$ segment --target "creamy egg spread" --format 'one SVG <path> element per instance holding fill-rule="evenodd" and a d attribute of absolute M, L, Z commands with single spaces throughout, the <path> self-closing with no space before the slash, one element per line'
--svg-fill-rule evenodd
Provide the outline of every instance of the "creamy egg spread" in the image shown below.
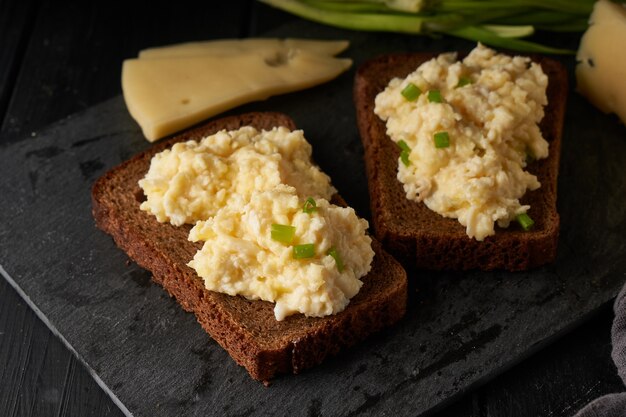
<path fill-rule="evenodd" d="M 160 222 L 169 222 L 174 225 L 192 224 L 199 220 L 205 220 L 213 216 L 236 194 L 248 200 L 254 192 L 269 190 L 283 183 L 294 186 L 301 197 L 319 196 L 329 200 L 336 191 L 330 183 L 330 179 L 317 167 L 311 163 L 311 147 L 300 130 L 292 131 L 281 126 L 269 131 L 259 131 L 252 127 L 244 127 L 235 131 L 222 131 L 204 138 L 200 142 L 192 141 L 178 143 L 154 156 L 147 174 L 139 183 L 147 198 L 141 205 L 141 209 L 155 215 Z"/>
<path fill-rule="evenodd" d="M 325 316 L 341 311 L 348 305 L 350 298 L 357 294 L 362 284 L 359 278 L 368 272 L 373 255 L 371 240 L 365 233 L 367 222 L 357 217 L 353 209 L 334 206 L 324 199 L 316 199 L 316 210 L 310 213 L 303 212 L 303 203 L 292 186 L 280 185 L 274 189 L 253 194 L 249 200 L 235 199 L 209 220 L 198 222 L 189 234 L 192 241 L 205 241 L 203 247 L 189 264 L 202 277 L 208 289 L 234 295 L 239 294 L 251 299 L 261 299 L 277 303 L 274 310 L 277 321 L 295 313 L 302 313 L 308 316 Z M 288 225 L 295 228 L 293 241 L 288 244 L 272 238 L 271 230 L 273 224 Z M 294 247 L 300 245 L 313 245 L 314 253 L 308 259 L 296 259 L 293 255 Z M 341 266 L 337 266 L 337 260 L 328 253 L 333 249 L 341 256 Z"/>
<path fill-rule="evenodd" d="M 548 80 L 540 65 L 531 62 L 529 58 L 503 55 L 479 44 L 464 60 L 457 61 L 455 52 L 443 54 L 423 64 L 404 79 L 395 78 L 375 99 L 375 113 L 386 122 L 387 135 L 402 148 L 398 164 L 398 180 L 402 183 L 408 199 L 423 202 L 432 210 L 446 217 L 456 218 L 465 227 L 468 236 L 480 240 L 495 233 L 494 223 L 505 228 L 517 216 L 528 211 L 529 206 L 520 204 L 519 200 L 527 190 L 535 190 L 541 185 L 535 176 L 525 170 L 529 158 L 539 159 L 548 157 L 548 143 L 542 136 L 538 124 L 545 114 L 543 108 L 547 103 L 546 91 Z"/>
<path fill-rule="evenodd" d="M 328 177 L 311 162 L 311 148 L 301 132 L 280 128 L 264 132 L 245 126 L 237 131 L 223 131 L 196 142 L 180 143 L 154 156 L 148 174 L 139 183 L 147 197 L 140 208 L 154 215 L 159 221 L 180 225 L 184 223 L 195 224 L 189 234 L 189 240 L 205 242 L 188 265 L 198 272 L 208 290 L 275 302 L 274 315 L 278 321 L 296 312 L 317 317 L 338 313 L 343 310 L 362 285 L 360 278 L 369 272 L 374 253 L 371 247 L 371 239 L 366 233 L 367 221 L 358 218 L 353 209 L 336 206 L 328 201 L 336 191 L 331 185 Z"/>

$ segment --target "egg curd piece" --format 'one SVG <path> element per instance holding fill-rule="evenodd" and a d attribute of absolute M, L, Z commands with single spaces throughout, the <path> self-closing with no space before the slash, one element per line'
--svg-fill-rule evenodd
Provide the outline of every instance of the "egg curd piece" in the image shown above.
<path fill-rule="evenodd" d="M 398 179 L 402 184 L 408 199 L 423 202 L 432 210 L 446 217 L 456 218 L 465 227 L 468 236 L 480 240 L 495 233 L 494 224 L 505 227 L 519 214 L 527 211 L 529 206 L 520 204 L 519 200 L 527 190 L 535 190 L 541 186 L 536 177 L 525 170 L 528 158 L 539 159 L 548 157 L 548 142 L 543 138 L 538 125 L 544 115 L 543 107 L 547 104 L 546 91 L 548 80 L 540 65 L 531 62 L 529 58 L 506 56 L 479 44 L 463 61 L 457 61 L 454 53 L 443 54 L 423 64 L 404 79 L 395 78 L 375 99 L 375 112 L 386 124 L 388 136 L 397 143 L 403 140 L 410 150 L 404 152 L 405 163 L 398 161 Z M 424 93 L 412 101 L 406 99 L 401 93 L 411 82 Z M 433 101 L 428 91 L 440 91 L 441 102 Z M 435 138 L 445 132 L 448 141 L 438 145 Z"/>
<path fill-rule="evenodd" d="M 155 216 L 159 222 L 169 222 L 174 225 L 192 224 L 199 220 L 206 220 L 215 215 L 219 209 L 227 205 L 235 194 L 247 199 L 256 191 L 270 190 L 283 183 L 295 187 L 297 194 L 302 197 L 313 195 L 329 199 L 336 191 L 330 183 L 330 179 L 316 166 L 311 163 L 311 145 L 305 140 L 302 130 L 291 131 L 283 127 L 278 127 L 268 131 L 261 131 L 249 126 L 233 131 L 222 131 L 204 138 L 200 142 L 190 141 L 179 143 L 153 157 L 148 173 L 139 183 L 146 197 L 140 208 Z"/>
<path fill-rule="evenodd" d="M 241 295 L 250 299 L 258 299 L 275 302 L 274 312 L 277 321 L 296 313 L 317 317 L 338 313 L 343 310 L 362 285 L 360 278 L 370 270 L 374 253 L 371 247 L 371 239 L 365 232 L 368 226 L 367 221 L 358 218 L 353 209 L 335 206 L 322 198 L 316 198 L 316 211 L 303 212 L 304 199 L 299 197 L 294 186 L 280 185 L 273 189 L 252 194 L 249 200 L 240 197 L 234 198 L 212 218 L 197 223 L 191 230 L 189 239 L 193 241 L 205 241 L 203 247 L 189 264 L 204 280 L 207 289 L 233 295 Z M 271 233 L 272 224 L 290 225 L 295 227 L 295 238 L 291 245 L 272 239 Z M 315 254 L 312 258 L 295 259 L 293 255 L 293 245 L 314 244 Z M 335 259 L 327 253 L 333 247 L 341 257 L 343 268 L 338 268 Z"/>

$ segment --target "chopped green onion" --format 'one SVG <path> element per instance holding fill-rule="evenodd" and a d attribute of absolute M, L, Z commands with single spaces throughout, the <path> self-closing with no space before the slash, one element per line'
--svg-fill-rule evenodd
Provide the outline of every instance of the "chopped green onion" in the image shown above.
<path fill-rule="evenodd" d="M 434 134 L 434 139 L 435 147 L 438 148 L 444 148 L 449 147 L 449 136 L 447 132 L 443 131 L 444 132 L 438 132 Z"/>
<path fill-rule="evenodd" d="M 311 258 L 315 256 L 315 244 L 311 243 L 312 244 L 305 244 L 297 245 L 293 246 L 293 258 L 300 259 Z"/>
<path fill-rule="evenodd" d="M 407 143 L 403 140 L 399 140 L 397 143 L 401 150 L 405 151 L 410 152 L 411 150 Z"/>
<path fill-rule="evenodd" d="M 459 88 L 472 83 L 471 79 L 470 78 L 465 76 L 461 76 L 457 85 L 456 88 Z"/>
<path fill-rule="evenodd" d="M 409 83 L 401 92 L 402 95 L 406 100 L 411 101 L 415 101 L 419 96 L 422 92 L 421 89 L 414 84 L 413 83 Z"/>
<path fill-rule="evenodd" d="M 524 231 L 528 231 L 529 230 L 533 227 L 534 223 L 534 222 L 527 213 L 521 213 L 516 216 L 516 220 L 520 225 Z"/>
<path fill-rule="evenodd" d="M 305 213 L 309 213 L 309 214 L 317 210 L 316 204 L 315 200 L 311 197 L 308 197 L 305 202 L 303 206 L 303 212 Z"/>
<path fill-rule="evenodd" d="M 405 166 L 409 166 L 410 164 L 409 156 L 411 151 L 410 147 L 408 146 L 404 140 L 399 140 L 397 144 L 401 150 L 400 157 L 400 158 L 402 162 Z"/>
<path fill-rule="evenodd" d="M 428 93 L 428 98 L 429 102 L 434 103 L 442 103 L 443 101 L 441 94 L 439 90 L 430 90 Z"/>
<path fill-rule="evenodd" d="M 403 164 L 408 167 L 410 164 L 409 156 L 409 152 L 403 150 L 400 154 L 400 158 Z"/>
<path fill-rule="evenodd" d="M 282 243 L 289 244 L 292 242 L 295 235 L 296 228 L 294 226 L 278 224 L 271 224 L 271 238 Z"/>
<path fill-rule="evenodd" d="M 326 254 L 332 256 L 335 261 L 337 269 L 340 273 L 344 270 L 344 266 L 343 262 L 337 250 L 333 247 L 331 247 Z"/>

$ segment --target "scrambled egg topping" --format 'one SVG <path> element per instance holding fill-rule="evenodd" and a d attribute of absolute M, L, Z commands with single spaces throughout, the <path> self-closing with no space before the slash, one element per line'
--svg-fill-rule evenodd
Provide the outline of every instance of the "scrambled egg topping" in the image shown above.
<path fill-rule="evenodd" d="M 311 163 L 312 150 L 301 130 L 291 131 L 283 127 L 261 132 L 248 126 L 235 131 L 222 131 L 204 138 L 200 142 L 192 141 L 178 143 L 154 156 L 148 174 L 139 183 L 147 198 L 141 205 L 141 209 L 155 215 L 159 222 L 169 222 L 177 226 L 211 218 L 237 194 L 248 200 L 254 192 L 270 190 L 282 183 L 294 186 L 301 197 L 318 196 L 328 199 L 336 192 L 327 175 Z"/>
<path fill-rule="evenodd" d="M 548 157 L 548 143 L 542 136 L 538 124 L 545 114 L 543 108 L 547 103 L 546 91 L 548 80 L 540 65 L 531 62 L 529 58 L 505 56 L 479 44 L 464 60 L 458 62 L 454 53 L 443 54 L 423 64 L 404 79 L 395 78 L 375 99 L 375 113 L 386 122 L 388 137 L 408 149 L 398 162 L 398 179 L 402 183 L 408 199 L 423 202 L 432 210 L 446 217 L 456 218 L 466 229 L 467 235 L 479 240 L 494 234 L 494 222 L 504 228 L 518 215 L 531 208 L 518 202 L 527 189 L 534 190 L 541 186 L 535 176 L 524 170 L 529 158 L 539 159 Z M 408 99 L 401 93 L 411 82 L 421 93 L 413 100 Z M 442 143 L 435 136 L 448 134 Z"/>
<path fill-rule="evenodd" d="M 244 127 L 236 131 L 221 131 L 200 141 L 180 143 L 154 156 L 148 174 L 139 182 L 147 198 L 140 208 L 154 215 L 159 221 L 180 225 L 186 223 L 195 224 L 189 234 L 189 240 L 206 242 L 189 263 L 203 280 L 207 289 L 276 303 L 274 310 L 277 321 L 297 312 L 311 316 L 324 316 L 342 311 L 362 285 L 360 278 L 369 272 L 374 254 L 370 237 L 366 235 L 367 221 L 358 218 L 353 209 L 335 206 L 328 201 L 335 192 L 328 177 L 311 162 L 311 148 L 300 130 L 292 132 L 282 127 L 267 131 L 259 131 L 251 127 Z M 271 234 L 276 224 L 294 231 L 292 237 L 278 239 Z M 294 256 L 294 247 L 307 244 L 312 251 L 303 257 Z"/>
<path fill-rule="evenodd" d="M 189 264 L 202 277 L 208 289 L 234 295 L 239 294 L 251 299 L 261 299 L 277 303 L 274 310 L 277 321 L 297 312 L 312 316 L 324 316 L 343 310 L 348 304 L 350 298 L 357 294 L 362 284 L 358 278 L 368 273 L 373 255 L 371 240 L 365 233 L 367 222 L 357 217 L 353 209 L 334 206 L 324 199 L 316 199 L 316 211 L 309 213 L 304 213 L 302 203 L 293 187 L 280 185 L 274 189 L 253 194 L 248 202 L 242 198 L 221 210 L 212 219 L 198 222 L 190 233 L 190 241 L 205 241 L 203 247 Z M 270 238 L 272 223 L 295 226 L 295 237 L 290 245 Z M 293 259 L 293 245 L 314 244 L 315 253 L 313 257 L 305 259 Z M 339 269 L 334 258 L 328 254 L 332 247 L 340 254 L 343 265 Z"/>

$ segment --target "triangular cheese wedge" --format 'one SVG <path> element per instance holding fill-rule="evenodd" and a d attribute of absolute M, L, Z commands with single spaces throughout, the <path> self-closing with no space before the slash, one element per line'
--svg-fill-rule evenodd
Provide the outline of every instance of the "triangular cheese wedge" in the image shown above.
<path fill-rule="evenodd" d="M 153 141 L 192 125 L 202 120 L 247 102 L 265 99 L 271 96 L 303 89 L 331 80 L 349 68 L 353 62 L 349 59 L 340 59 L 301 50 L 280 48 L 275 50 L 260 50 L 228 56 L 216 57 L 210 55 L 172 58 L 132 59 L 124 61 L 122 73 L 122 85 L 125 101 L 132 116 L 139 124 L 148 140 Z"/>
<path fill-rule="evenodd" d="M 333 56 L 343 51 L 349 46 L 349 42 L 344 40 L 334 40 L 330 41 L 301 39 L 252 38 L 248 39 L 230 39 L 195 42 L 191 42 L 147 49 L 140 51 L 139 58 L 143 59 L 185 57 L 204 55 L 226 56 L 270 50 L 281 50 L 300 49 L 305 51 L 329 56 Z"/>

